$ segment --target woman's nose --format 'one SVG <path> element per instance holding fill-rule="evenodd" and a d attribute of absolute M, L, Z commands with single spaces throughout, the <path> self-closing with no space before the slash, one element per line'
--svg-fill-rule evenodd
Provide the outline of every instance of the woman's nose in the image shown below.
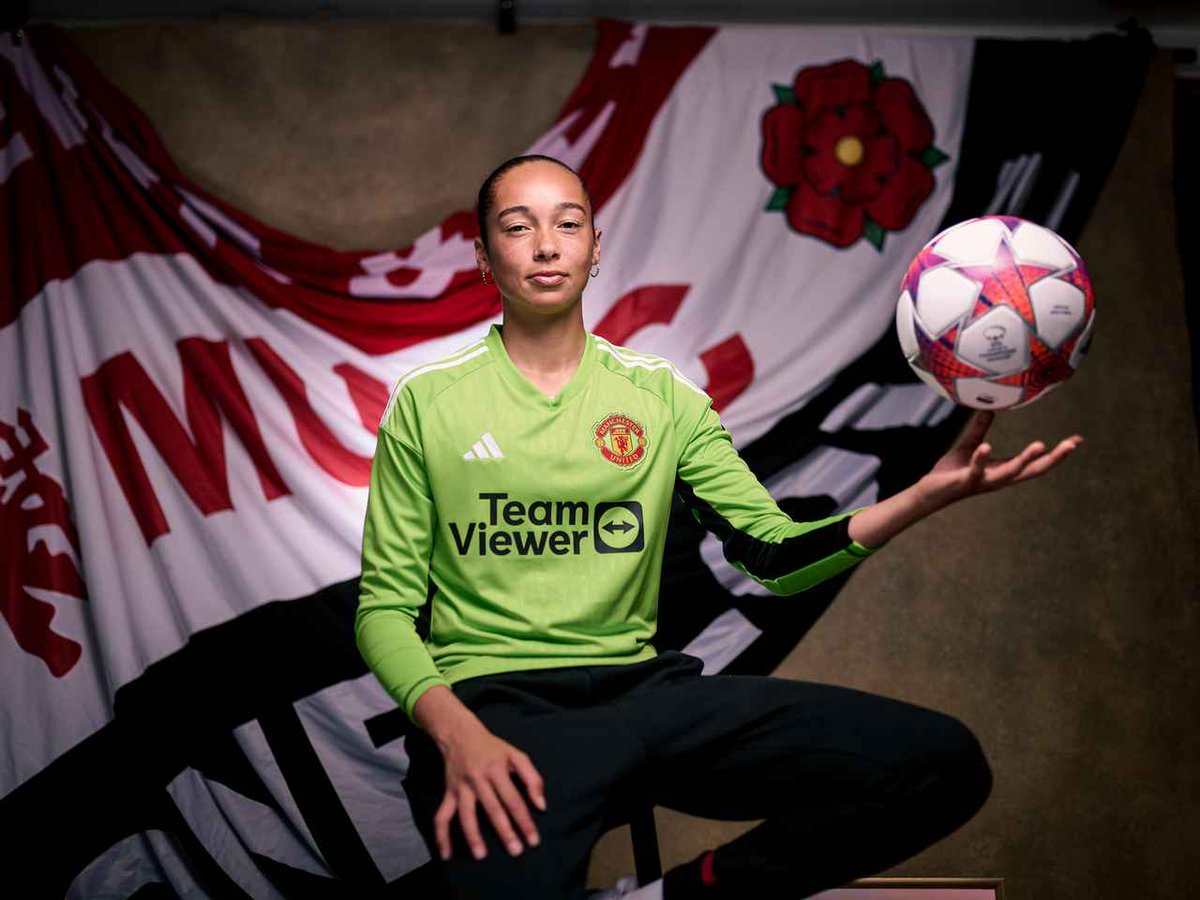
<path fill-rule="evenodd" d="M 537 259 L 546 259 L 558 257 L 557 247 L 551 234 L 543 234 L 537 239 L 535 254 Z"/>

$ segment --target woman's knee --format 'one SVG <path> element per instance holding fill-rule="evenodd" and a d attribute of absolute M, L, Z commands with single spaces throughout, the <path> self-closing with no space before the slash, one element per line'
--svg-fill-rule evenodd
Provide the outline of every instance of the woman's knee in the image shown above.
<path fill-rule="evenodd" d="M 928 732 L 929 766 L 936 778 L 940 791 L 963 819 L 969 818 L 983 806 L 991 791 L 993 783 L 992 769 L 979 739 L 967 725 L 950 715 L 935 712 Z"/>

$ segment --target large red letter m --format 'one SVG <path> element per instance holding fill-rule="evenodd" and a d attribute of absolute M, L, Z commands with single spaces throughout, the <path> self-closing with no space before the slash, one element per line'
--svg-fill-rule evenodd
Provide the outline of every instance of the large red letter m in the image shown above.
<path fill-rule="evenodd" d="M 227 343 L 187 337 L 176 344 L 182 368 L 186 428 L 136 358 L 128 351 L 105 361 L 95 373 L 82 379 L 82 391 L 90 419 L 148 545 L 170 529 L 134 442 L 122 409 L 130 412 L 191 500 L 205 516 L 233 508 L 229 489 L 221 417 L 230 425 L 254 462 L 265 498 L 272 500 L 291 493 L 268 454 L 255 415 L 233 369 Z"/>

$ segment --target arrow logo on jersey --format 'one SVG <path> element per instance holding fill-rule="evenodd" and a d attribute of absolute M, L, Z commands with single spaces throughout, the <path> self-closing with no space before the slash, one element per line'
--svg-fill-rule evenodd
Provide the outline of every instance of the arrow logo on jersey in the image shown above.
<path fill-rule="evenodd" d="M 463 454 L 463 460 L 484 460 L 505 458 L 504 454 L 490 432 L 486 432 L 473 446 L 472 449 Z"/>
<path fill-rule="evenodd" d="M 594 511 L 594 547 L 597 553 L 613 553 L 638 552 L 644 550 L 644 535 L 643 512 L 639 501 L 597 502 Z"/>

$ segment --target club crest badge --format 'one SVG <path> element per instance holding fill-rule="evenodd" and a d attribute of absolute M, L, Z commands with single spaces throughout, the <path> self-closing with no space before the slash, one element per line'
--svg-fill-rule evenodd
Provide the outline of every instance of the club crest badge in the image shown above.
<path fill-rule="evenodd" d="M 639 462 L 645 455 L 648 442 L 644 428 L 641 424 L 624 414 L 615 413 L 607 416 L 595 424 L 593 431 L 594 443 L 604 458 L 622 468 L 630 468 Z"/>

